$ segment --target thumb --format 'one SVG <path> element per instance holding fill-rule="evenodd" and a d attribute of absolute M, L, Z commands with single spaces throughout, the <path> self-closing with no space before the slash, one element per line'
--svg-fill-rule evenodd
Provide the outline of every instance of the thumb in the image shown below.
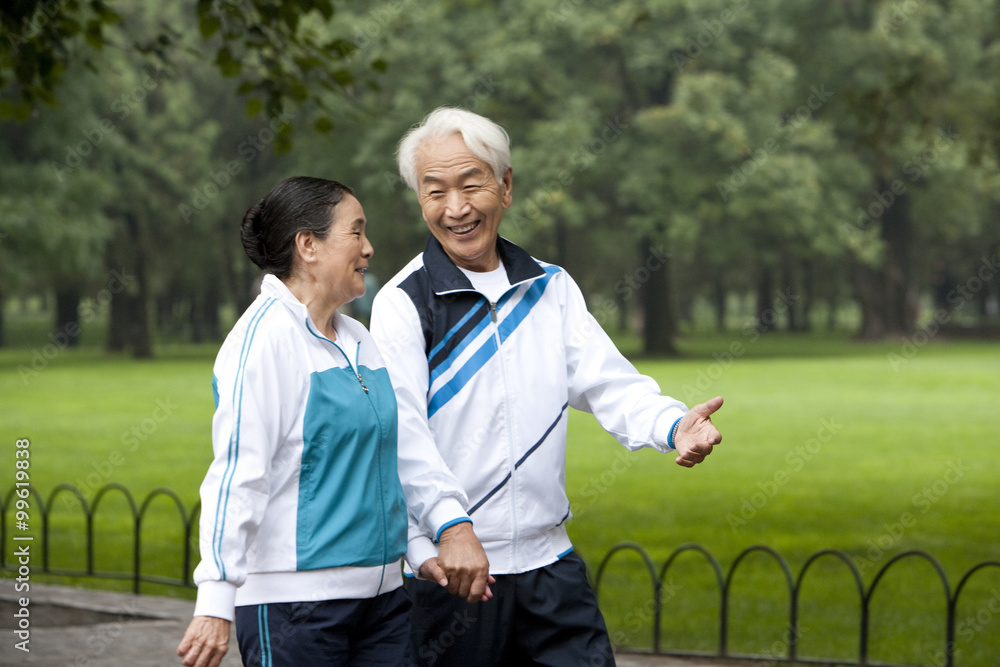
<path fill-rule="evenodd" d="M 448 580 L 444 571 L 439 565 L 436 558 L 428 558 L 420 567 L 420 574 L 424 579 L 436 582 L 445 588 L 448 584 Z"/>
<path fill-rule="evenodd" d="M 721 395 L 692 408 L 692 412 L 703 418 L 711 416 L 715 412 L 720 409 L 724 401 Z"/>

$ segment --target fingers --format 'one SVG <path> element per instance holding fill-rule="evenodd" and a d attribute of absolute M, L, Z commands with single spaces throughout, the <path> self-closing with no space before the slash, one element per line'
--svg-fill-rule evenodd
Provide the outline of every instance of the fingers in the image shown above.
<path fill-rule="evenodd" d="M 485 602 L 493 598 L 493 594 L 489 585 L 490 584 L 495 584 L 495 578 L 490 574 L 487 581 L 488 583 L 482 597 L 480 598 L 480 602 Z"/>
<path fill-rule="evenodd" d="M 188 667 L 218 667 L 228 650 L 230 622 L 226 620 L 207 616 L 196 616 L 191 622 L 177 650 L 178 655 L 182 658 L 182 664 Z"/>
<path fill-rule="evenodd" d="M 419 573 L 422 578 L 429 581 L 434 581 L 443 587 L 448 587 L 449 580 L 444 571 L 440 566 L 437 558 L 430 558 L 420 566 Z"/>
<path fill-rule="evenodd" d="M 489 570 L 489 563 L 485 553 L 469 522 L 464 522 L 454 525 L 442 532 L 439 554 L 437 561 L 447 579 L 447 589 L 453 594 L 461 596 L 471 603 L 477 602 L 484 596 L 488 584 Z"/>

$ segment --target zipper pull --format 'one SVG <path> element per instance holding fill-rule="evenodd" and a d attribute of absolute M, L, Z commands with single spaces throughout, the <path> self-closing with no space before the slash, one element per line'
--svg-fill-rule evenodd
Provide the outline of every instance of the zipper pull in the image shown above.
<path fill-rule="evenodd" d="M 491 314 L 492 320 L 494 324 L 498 322 L 497 321 L 496 303 L 491 302 L 490 305 Z"/>
<path fill-rule="evenodd" d="M 362 377 L 360 373 L 357 373 L 357 378 L 365 393 L 368 394 L 369 390 L 365 384 Z"/>

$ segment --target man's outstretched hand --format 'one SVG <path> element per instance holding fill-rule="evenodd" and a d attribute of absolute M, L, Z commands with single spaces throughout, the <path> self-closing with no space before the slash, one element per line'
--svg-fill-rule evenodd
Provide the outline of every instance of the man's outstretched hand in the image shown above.
<path fill-rule="evenodd" d="M 710 417 L 723 405 L 723 397 L 716 397 L 704 403 L 696 405 L 688 411 L 680 421 L 674 440 L 674 444 L 678 455 L 675 461 L 678 465 L 689 468 L 703 461 L 721 441 L 721 434 L 712 422 Z"/>

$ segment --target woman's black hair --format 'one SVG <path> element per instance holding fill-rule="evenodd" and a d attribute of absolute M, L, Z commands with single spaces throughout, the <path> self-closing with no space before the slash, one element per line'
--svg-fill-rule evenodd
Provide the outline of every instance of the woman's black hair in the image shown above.
<path fill-rule="evenodd" d="M 299 231 L 310 231 L 321 240 L 326 238 L 333 220 L 335 207 L 348 194 L 353 195 L 351 188 L 339 182 L 325 179 L 299 176 L 282 180 L 259 202 L 250 208 L 244 216 L 241 227 L 241 239 L 247 255 L 255 265 L 281 279 L 287 279 L 292 273 L 295 254 L 295 238 Z"/>

